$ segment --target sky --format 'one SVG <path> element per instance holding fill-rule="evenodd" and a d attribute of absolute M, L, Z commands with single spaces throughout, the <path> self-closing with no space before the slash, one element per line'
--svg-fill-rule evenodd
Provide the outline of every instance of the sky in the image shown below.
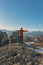
<path fill-rule="evenodd" d="M 43 31 L 43 0 L 0 0 L 0 29 L 14 30 L 19 29 L 22 27 L 22 28 L 32 31 L 38 31 L 36 30 L 41 31 Z"/>

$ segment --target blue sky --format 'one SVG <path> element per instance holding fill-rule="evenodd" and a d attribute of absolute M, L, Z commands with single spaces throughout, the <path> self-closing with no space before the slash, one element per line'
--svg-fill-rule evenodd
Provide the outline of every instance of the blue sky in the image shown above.
<path fill-rule="evenodd" d="M 13 30 L 18 29 L 22 27 L 25 29 L 27 29 L 31 31 L 36 30 L 40 31 L 41 29 L 43 32 L 43 0 L 0 0 L 0 29 L 6 29 Z"/>

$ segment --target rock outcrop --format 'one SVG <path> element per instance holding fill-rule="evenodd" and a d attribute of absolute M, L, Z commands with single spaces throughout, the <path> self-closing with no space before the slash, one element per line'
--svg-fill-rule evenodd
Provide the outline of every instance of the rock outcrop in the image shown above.
<path fill-rule="evenodd" d="M 41 64 L 40 59 L 41 55 L 34 51 L 29 49 L 30 48 L 25 48 L 25 44 L 15 43 L 17 44 L 9 44 L 5 46 L 4 45 L 1 49 L 0 47 L 0 65 L 40 65 Z"/>
<path fill-rule="evenodd" d="M 0 31 L 0 47 L 4 45 L 9 44 L 9 41 L 7 33 L 5 32 Z"/>

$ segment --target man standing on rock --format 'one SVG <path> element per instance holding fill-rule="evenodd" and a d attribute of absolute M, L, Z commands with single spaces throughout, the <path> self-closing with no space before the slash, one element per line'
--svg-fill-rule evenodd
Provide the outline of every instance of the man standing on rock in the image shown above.
<path fill-rule="evenodd" d="M 15 30 L 19 32 L 20 36 L 20 42 L 23 43 L 23 32 L 27 32 L 27 30 L 23 30 L 23 28 L 19 29 L 21 30 Z"/>

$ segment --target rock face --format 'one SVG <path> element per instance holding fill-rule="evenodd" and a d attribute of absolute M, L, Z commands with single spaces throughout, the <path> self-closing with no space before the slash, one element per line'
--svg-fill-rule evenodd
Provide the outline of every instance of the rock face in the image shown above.
<path fill-rule="evenodd" d="M 11 39 L 11 43 L 14 43 L 19 42 L 19 32 L 17 32 L 13 31 L 10 37 Z"/>
<path fill-rule="evenodd" d="M 9 43 L 9 41 L 7 33 L 5 32 L 0 31 L 0 47 Z"/>
<path fill-rule="evenodd" d="M 0 65 L 40 65 L 41 64 L 40 59 L 40 57 L 41 55 L 34 51 L 29 49 L 30 48 L 25 48 L 25 44 L 21 44 L 18 43 L 14 44 L 9 44 L 5 46 L 4 45 L 1 49 L 0 47 Z"/>

